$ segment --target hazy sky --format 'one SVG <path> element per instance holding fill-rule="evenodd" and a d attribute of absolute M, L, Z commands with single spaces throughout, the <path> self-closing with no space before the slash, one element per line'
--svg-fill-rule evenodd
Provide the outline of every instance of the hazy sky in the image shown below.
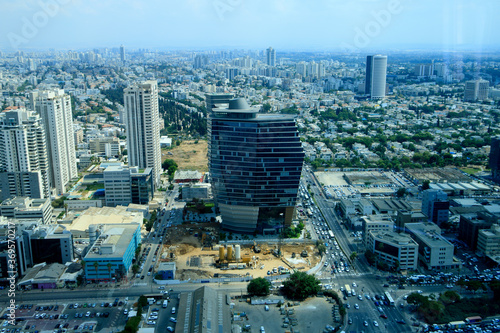
<path fill-rule="evenodd" d="M 227 48 L 262 49 L 272 46 L 278 50 L 329 50 L 406 49 L 429 48 L 441 50 L 461 50 L 465 49 L 484 50 L 500 46 L 500 19 L 500 1 L 496 0 L 140 0 L 0 0 L 0 49 L 37 49 L 41 48 L 76 49 L 99 47 L 115 47 L 122 44 L 129 48 L 174 49 L 214 49 Z"/>

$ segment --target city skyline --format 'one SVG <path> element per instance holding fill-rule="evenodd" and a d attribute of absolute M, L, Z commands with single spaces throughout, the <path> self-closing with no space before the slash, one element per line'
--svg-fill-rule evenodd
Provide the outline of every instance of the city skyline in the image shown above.
<path fill-rule="evenodd" d="M 0 18 L 0 27 L 6 32 L 0 40 L 0 50 L 37 49 L 53 48 L 60 49 L 72 49 L 98 47 L 119 47 L 122 43 L 127 48 L 177 49 L 266 48 L 272 45 L 277 51 L 298 50 L 339 50 L 355 52 L 377 49 L 409 49 L 470 50 L 479 51 L 496 48 L 500 41 L 500 37 L 492 32 L 498 30 L 499 24 L 492 15 L 500 5 L 493 1 L 484 1 L 479 4 L 466 1 L 445 1 L 438 5 L 427 0 L 418 2 L 405 2 L 398 0 L 358 0 L 342 3 L 326 0 L 319 0 L 309 3 L 276 0 L 269 2 L 257 1 L 251 2 L 220 0 L 210 1 L 194 0 L 176 3 L 165 3 L 154 1 L 146 3 L 130 0 L 124 4 L 111 1 L 106 2 L 54 0 L 17 2 L 5 0 Z M 143 34 L 145 25 L 156 33 Z"/>

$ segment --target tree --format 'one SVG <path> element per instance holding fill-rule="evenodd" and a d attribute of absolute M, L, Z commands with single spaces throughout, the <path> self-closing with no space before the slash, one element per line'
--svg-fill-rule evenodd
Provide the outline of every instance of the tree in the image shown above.
<path fill-rule="evenodd" d="M 320 281 L 313 275 L 309 275 L 304 272 L 295 272 L 282 284 L 284 285 L 283 290 L 284 294 L 289 298 L 295 300 L 303 300 L 310 296 L 316 295 L 321 289 L 320 285 Z"/>
<path fill-rule="evenodd" d="M 350 258 L 351 262 L 354 262 L 358 256 L 357 252 L 355 251 L 351 253 Z"/>
<path fill-rule="evenodd" d="M 162 167 L 165 171 L 166 169 L 169 176 L 169 177 L 173 177 L 174 174 L 178 167 L 177 163 L 172 159 L 167 159 L 162 163 Z"/>
<path fill-rule="evenodd" d="M 98 279 L 98 266 L 99 266 L 98 262 L 94 262 L 93 266 L 94 266 L 96 273 L 96 279 Z"/>
<path fill-rule="evenodd" d="M 113 264 L 109 263 L 107 265 L 109 276 L 110 280 L 111 278 L 111 271 L 112 265 Z"/>
<path fill-rule="evenodd" d="M 317 245 L 317 248 L 320 255 L 321 257 L 326 251 L 326 246 L 323 244 L 321 243 Z"/>
<path fill-rule="evenodd" d="M 403 198 L 406 193 L 406 189 L 404 188 L 399 188 L 397 192 L 396 193 L 397 197 L 401 198 L 402 196 Z"/>
<path fill-rule="evenodd" d="M 424 180 L 422 184 L 422 190 L 426 190 L 430 188 L 430 181 L 428 180 Z"/>
<path fill-rule="evenodd" d="M 261 296 L 265 296 L 269 294 L 270 290 L 271 284 L 267 279 L 263 278 L 256 278 L 252 280 L 248 284 L 247 288 L 247 292 L 251 295 Z"/>

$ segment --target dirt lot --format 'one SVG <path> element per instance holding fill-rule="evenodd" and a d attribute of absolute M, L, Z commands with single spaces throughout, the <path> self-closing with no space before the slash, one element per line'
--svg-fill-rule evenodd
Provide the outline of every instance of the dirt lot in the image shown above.
<path fill-rule="evenodd" d="M 201 172 L 205 172 L 208 171 L 208 163 L 207 154 L 208 148 L 206 140 L 199 140 L 197 144 L 193 139 L 188 141 L 183 141 L 179 146 L 175 146 L 171 149 L 162 149 L 162 163 L 166 158 L 172 159 L 176 162 L 181 170 L 197 170 Z"/>
<path fill-rule="evenodd" d="M 284 245 L 283 250 L 285 260 L 278 258 L 272 254 L 267 252 L 275 248 L 275 245 L 260 244 L 262 251 L 259 253 L 254 253 L 250 246 L 241 246 L 241 257 L 250 259 L 247 267 L 243 269 L 220 269 L 214 266 L 219 255 L 219 251 L 216 242 L 212 250 L 208 247 L 202 248 L 200 242 L 200 237 L 195 237 L 194 234 L 202 235 L 201 227 L 215 235 L 217 230 L 213 224 L 192 224 L 174 227 L 166 236 L 166 240 L 160 260 L 172 260 L 172 256 L 176 263 L 177 273 L 176 278 L 184 280 L 189 278 L 196 279 L 214 277 L 214 273 L 223 274 L 230 276 L 240 276 L 251 275 L 254 277 L 260 277 L 267 276 L 267 272 L 279 267 L 291 268 L 306 271 L 315 266 L 321 259 L 314 244 L 296 244 Z M 301 258 L 300 254 L 305 248 L 309 255 L 307 258 Z M 292 258 L 293 251 L 297 256 Z M 211 236 L 208 232 L 206 237 Z"/>

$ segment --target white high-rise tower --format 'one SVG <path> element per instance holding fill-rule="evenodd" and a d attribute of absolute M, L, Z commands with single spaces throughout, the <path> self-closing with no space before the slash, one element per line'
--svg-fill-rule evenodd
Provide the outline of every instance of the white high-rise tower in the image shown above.
<path fill-rule="evenodd" d="M 385 97 L 386 93 L 386 85 L 387 63 L 387 56 L 379 55 L 375 55 L 371 56 L 367 56 L 366 72 L 365 89 L 365 94 L 369 95 L 371 99 L 380 99 Z"/>
<path fill-rule="evenodd" d="M 43 121 L 45 132 L 49 159 L 50 179 L 51 187 L 55 188 L 59 196 L 67 191 L 66 187 L 70 181 L 78 176 L 77 169 L 72 115 L 71 98 L 61 88 L 47 91 L 33 92 L 31 96 L 31 100 L 35 109 L 40 115 Z"/>
<path fill-rule="evenodd" d="M 49 171 L 46 140 L 41 118 L 35 111 L 27 111 L 23 108 L 19 109 L 0 113 L 0 145 L 2 148 L 0 151 L 0 186 L 1 190 L 0 200 L 6 199 L 12 196 L 28 196 L 32 198 L 46 198 L 50 196 L 49 177 Z"/>
<path fill-rule="evenodd" d="M 276 66 L 276 51 L 271 47 L 269 47 L 266 51 L 266 61 L 267 65 L 272 66 Z"/>
<path fill-rule="evenodd" d="M 160 182 L 161 168 L 161 159 L 159 115 L 158 102 L 158 87 L 156 81 L 144 81 L 146 82 L 129 87 L 124 90 L 124 102 L 126 117 L 128 160 L 130 166 L 136 166 L 140 168 L 152 168 L 155 190 L 159 187 Z"/>

